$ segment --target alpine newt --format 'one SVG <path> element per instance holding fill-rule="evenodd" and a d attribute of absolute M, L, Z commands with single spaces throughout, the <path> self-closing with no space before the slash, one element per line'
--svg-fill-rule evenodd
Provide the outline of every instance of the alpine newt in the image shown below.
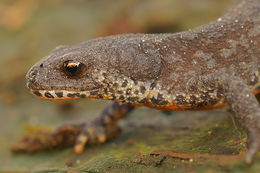
<path fill-rule="evenodd" d="M 240 0 L 221 17 L 217 20 L 189 31 L 171 34 L 127 34 L 104 37 L 91 40 L 72 46 L 60 46 L 56 48 L 46 57 L 33 66 L 27 74 L 27 85 L 34 95 L 40 98 L 50 100 L 57 100 L 87 98 L 105 99 L 115 101 L 104 109 L 97 118 L 85 123 L 70 125 L 61 125 L 51 135 L 64 137 L 60 143 L 65 142 L 69 132 L 74 132 L 75 138 L 75 153 L 81 153 L 86 143 L 93 141 L 102 143 L 106 141 L 109 128 L 117 127 L 117 121 L 125 116 L 137 106 L 146 106 L 163 110 L 201 110 L 218 108 L 229 105 L 234 113 L 236 118 L 248 132 L 249 145 L 245 160 L 250 163 L 260 147 L 260 107 L 255 95 L 260 92 L 260 82 L 259 78 L 260 64 L 260 0 Z"/>

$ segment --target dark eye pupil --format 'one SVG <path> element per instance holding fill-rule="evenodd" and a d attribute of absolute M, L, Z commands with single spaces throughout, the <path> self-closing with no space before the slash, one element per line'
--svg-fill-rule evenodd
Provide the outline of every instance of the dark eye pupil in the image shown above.
<path fill-rule="evenodd" d="M 65 61 L 64 64 L 64 72 L 68 75 L 72 77 L 79 75 L 81 71 L 81 68 L 80 67 L 82 66 L 80 62 L 75 61 L 71 60 L 67 60 L 69 61 Z"/>
<path fill-rule="evenodd" d="M 78 66 L 74 65 L 76 66 L 74 66 L 70 65 L 72 66 L 67 66 L 66 69 L 69 73 L 74 74 L 78 71 Z"/>

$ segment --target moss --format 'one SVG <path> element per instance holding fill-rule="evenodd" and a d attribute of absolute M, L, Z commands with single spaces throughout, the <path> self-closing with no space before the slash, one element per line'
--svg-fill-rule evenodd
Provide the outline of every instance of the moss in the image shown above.
<path fill-rule="evenodd" d="M 165 170 L 176 170 L 177 173 L 181 170 L 185 171 L 197 169 L 201 171 L 218 170 L 222 172 L 226 172 L 232 168 L 233 169 L 240 165 L 242 162 L 241 160 L 233 164 L 226 164 L 218 163 L 219 160 L 207 158 L 188 159 L 173 158 L 169 156 L 153 156 L 149 154 L 154 150 L 167 149 L 177 152 L 194 153 L 224 154 L 226 155 L 239 154 L 244 149 L 243 145 L 244 145 L 245 134 L 241 128 L 237 129 L 234 126 L 230 118 L 226 118 L 216 125 L 215 123 L 204 125 L 200 125 L 193 128 L 184 130 L 182 129 L 170 136 L 171 127 L 164 129 L 157 133 L 155 133 L 151 136 L 145 135 L 149 129 L 151 133 L 152 129 L 141 128 L 139 133 L 135 137 L 133 141 L 133 138 L 130 146 L 127 141 L 122 141 L 119 139 L 114 142 L 109 143 L 109 146 L 104 147 L 100 146 L 102 149 L 102 153 L 98 153 L 92 156 L 81 165 L 75 169 L 79 170 L 82 172 L 128 172 L 134 171 L 148 172 L 155 172 Z M 165 143 L 164 140 L 172 139 Z M 143 137 L 141 141 L 140 137 Z"/>
<path fill-rule="evenodd" d="M 246 137 L 246 135 L 244 131 L 239 126 L 238 130 L 234 125 L 230 118 L 226 118 L 228 119 L 223 120 L 222 124 L 217 124 L 215 125 L 210 128 L 206 128 L 202 126 L 196 127 L 197 133 L 197 138 L 193 138 L 191 142 L 193 146 L 192 150 L 195 152 L 209 153 L 214 154 L 239 154 L 244 148 Z"/>

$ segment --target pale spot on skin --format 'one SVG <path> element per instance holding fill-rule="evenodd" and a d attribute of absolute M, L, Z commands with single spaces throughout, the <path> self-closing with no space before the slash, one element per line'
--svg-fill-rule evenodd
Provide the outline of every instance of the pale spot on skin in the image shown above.
<path fill-rule="evenodd" d="M 254 28 L 250 30 L 249 33 L 249 37 L 255 37 L 259 35 L 260 33 L 260 26 L 257 25 L 253 27 Z"/>
<path fill-rule="evenodd" d="M 215 67 L 216 64 L 214 59 L 210 59 L 212 60 L 207 61 L 207 68 L 211 69 Z"/>
<path fill-rule="evenodd" d="M 198 57 L 204 59 L 205 61 L 211 59 L 213 55 L 213 53 L 208 53 L 201 51 L 203 50 L 200 50 L 196 51 L 197 52 L 193 55 L 196 57 Z"/>
<path fill-rule="evenodd" d="M 235 54 L 236 53 L 236 49 L 229 49 L 223 48 L 225 49 L 220 50 L 220 55 L 223 57 L 228 58 Z"/>

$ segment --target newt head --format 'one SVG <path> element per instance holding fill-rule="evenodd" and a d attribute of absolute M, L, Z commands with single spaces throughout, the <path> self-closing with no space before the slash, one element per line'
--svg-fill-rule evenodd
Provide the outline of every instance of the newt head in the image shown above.
<path fill-rule="evenodd" d="M 35 96 L 49 100 L 57 99 L 61 100 L 66 99 L 91 98 L 98 98 L 110 100 L 114 100 L 125 103 L 130 103 L 144 104 L 148 98 L 149 92 L 154 89 L 151 99 L 156 100 L 152 97 L 160 95 L 159 100 L 163 99 L 160 93 L 160 86 L 152 82 L 157 79 L 161 72 L 161 58 L 157 49 L 153 50 L 153 44 L 149 42 L 151 38 L 144 34 L 129 34 L 125 35 L 112 36 L 90 40 L 73 46 L 60 46 L 53 50 L 50 55 L 41 60 L 32 67 L 27 74 L 27 86 Z M 154 40 L 160 35 L 150 35 Z M 157 103 L 166 103 L 164 100 Z"/>
<path fill-rule="evenodd" d="M 94 57 L 95 53 L 91 50 L 94 50 L 92 42 L 86 42 L 88 49 L 79 48 L 79 45 L 71 46 L 60 46 L 53 50 L 50 55 L 41 60 L 32 67 L 29 71 L 26 76 L 27 82 L 27 86 L 35 96 L 48 100 L 59 99 L 59 100 L 64 99 L 91 98 L 95 98 L 98 97 L 98 92 L 102 87 L 102 80 L 100 74 L 99 76 L 101 67 L 98 65 L 100 64 L 103 70 L 106 69 L 105 64 L 96 62 Z M 95 47 L 96 52 L 99 47 Z"/>

